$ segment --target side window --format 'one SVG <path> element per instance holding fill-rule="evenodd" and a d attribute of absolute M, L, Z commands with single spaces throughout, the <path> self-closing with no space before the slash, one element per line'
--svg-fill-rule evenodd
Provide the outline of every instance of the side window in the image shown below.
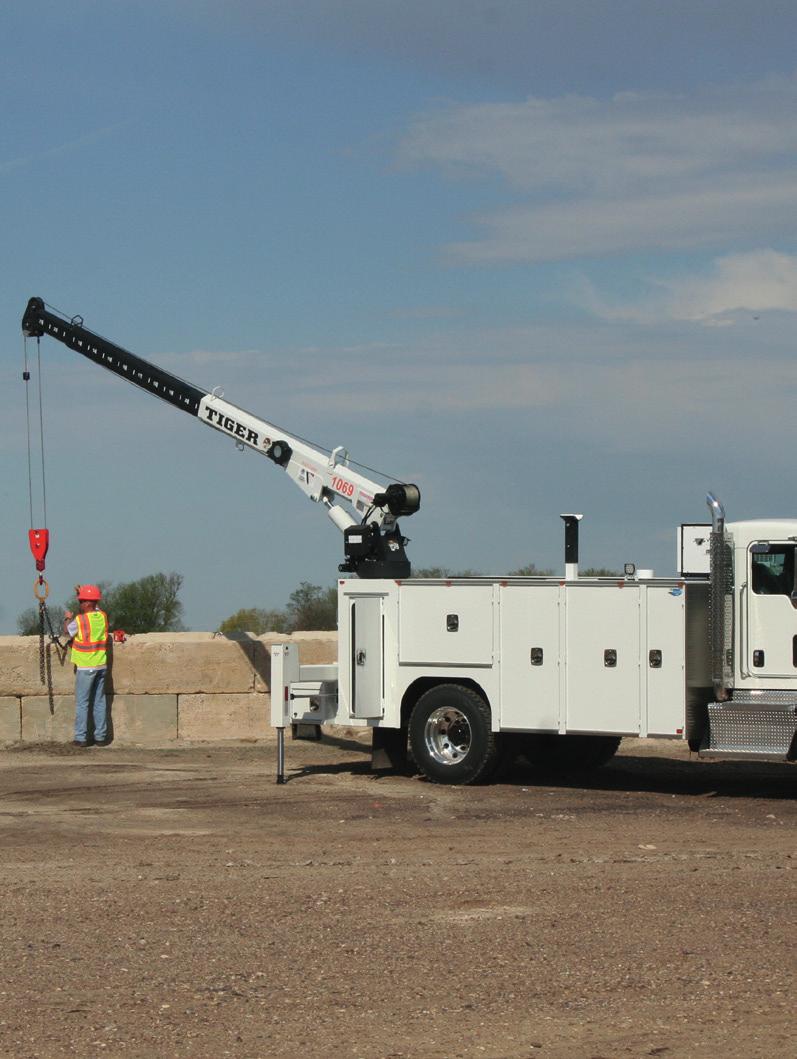
<path fill-rule="evenodd" d="M 780 595 L 790 596 L 795 588 L 794 576 L 795 564 L 795 545 L 757 543 L 751 546 L 751 579 L 753 592 L 757 594 Z"/>

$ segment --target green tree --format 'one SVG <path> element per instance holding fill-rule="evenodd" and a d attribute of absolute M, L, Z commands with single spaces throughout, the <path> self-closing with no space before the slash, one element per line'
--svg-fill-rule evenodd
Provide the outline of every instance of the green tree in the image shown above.
<path fill-rule="evenodd" d="M 545 577 L 553 575 L 553 570 L 546 568 L 538 568 L 535 563 L 530 563 L 510 572 L 508 576 L 531 577 Z"/>
<path fill-rule="evenodd" d="M 103 594 L 102 607 L 108 614 L 111 627 L 122 629 L 129 634 L 149 632 L 177 631 L 183 628 L 181 621 L 182 613 L 182 604 L 179 599 L 179 592 L 183 582 L 182 575 L 175 573 L 158 573 L 143 577 L 138 580 L 107 588 Z"/>
<path fill-rule="evenodd" d="M 428 567 L 412 568 L 411 579 L 444 579 L 454 576 L 449 568 L 434 566 Z"/>
<path fill-rule="evenodd" d="M 290 631 L 307 630 L 331 630 L 337 628 L 337 588 L 326 588 L 303 581 L 290 596 L 286 607 Z"/>
<path fill-rule="evenodd" d="M 289 618 L 284 610 L 268 610 L 254 607 L 240 609 L 220 624 L 218 631 L 222 633 L 247 632 L 259 635 L 269 632 L 285 633 L 289 631 Z"/>
<path fill-rule="evenodd" d="M 617 577 L 621 578 L 625 575 L 609 568 L 599 567 L 589 567 L 579 571 L 580 576 L 587 577 Z"/>
<path fill-rule="evenodd" d="M 129 634 L 157 631 L 177 631 L 181 629 L 182 604 L 179 599 L 179 593 L 183 580 L 182 575 L 174 573 L 159 573 L 146 576 L 136 581 L 115 585 L 105 582 L 98 582 L 102 595 L 100 606 L 108 615 L 110 628 L 124 629 Z M 48 608 L 55 634 L 61 634 L 65 609 L 77 614 L 79 608 L 77 599 L 73 596 L 62 606 L 56 605 Z M 38 608 L 29 608 L 18 616 L 17 625 L 21 635 L 38 634 L 39 623 Z"/>
<path fill-rule="evenodd" d="M 411 577 L 421 579 L 439 579 L 462 578 L 490 576 L 471 569 L 455 571 L 445 567 L 434 566 L 425 568 L 414 568 Z M 507 574 L 502 576 L 537 577 L 551 576 L 554 570 L 543 568 L 538 568 L 533 562 L 522 567 L 511 571 Z"/>
<path fill-rule="evenodd" d="M 429 567 L 412 568 L 411 579 L 444 579 L 459 578 L 478 577 L 483 576 L 480 572 L 469 569 L 458 571 L 454 571 L 446 567 L 433 566 Z"/>
<path fill-rule="evenodd" d="M 47 605 L 53 632 L 57 635 L 62 635 L 65 611 L 69 610 L 74 616 L 78 611 L 80 607 L 75 593 L 63 605 L 57 604 Z M 20 613 L 17 619 L 17 625 L 20 635 L 38 635 L 39 629 L 39 607 L 31 607 Z M 110 583 L 101 581 L 96 584 L 100 590 L 104 601 L 110 588 Z M 100 607 L 107 611 L 105 603 L 101 601 Z M 45 633 L 49 632 L 45 623 Z"/>
<path fill-rule="evenodd" d="M 19 614 L 16 620 L 19 635 L 25 636 L 30 635 L 39 635 L 39 606 L 28 608 Z M 56 635 L 61 635 L 65 607 L 60 605 L 48 606 L 48 611 L 53 630 Z M 45 635 L 49 632 L 45 622 Z"/>

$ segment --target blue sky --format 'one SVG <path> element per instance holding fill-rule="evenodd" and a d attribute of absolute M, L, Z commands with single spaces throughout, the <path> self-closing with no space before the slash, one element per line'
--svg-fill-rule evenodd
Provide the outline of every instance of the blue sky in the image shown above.
<path fill-rule="evenodd" d="M 733 518 L 795 515 L 789 424 L 795 401 L 794 323 L 797 310 L 797 8 L 786 2 L 451 0 L 391 3 L 374 0 L 202 0 L 29 2 L 2 5 L 0 169 L 4 272 L 0 295 L 5 430 L 0 437 L 0 548 L 7 589 L 0 604 L 0 633 L 14 633 L 17 614 L 32 603 L 21 320 L 28 296 L 37 295 L 112 340 L 286 428 L 422 487 L 423 509 L 403 525 L 413 563 L 502 573 L 523 563 L 562 568 L 561 511 L 582 511 L 582 563 L 620 567 L 625 560 L 673 573 L 675 525 L 705 519 L 704 492 L 716 490 Z M 266 460 L 237 450 L 225 439 L 44 338 L 42 348 L 51 591 L 59 602 L 77 581 L 126 581 L 160 570 L 183 573 L 186 626 L 211 630 L 240 606 L 280 607 L 301 580 L 332 585 L 343 550 L 337 530 Z"/>

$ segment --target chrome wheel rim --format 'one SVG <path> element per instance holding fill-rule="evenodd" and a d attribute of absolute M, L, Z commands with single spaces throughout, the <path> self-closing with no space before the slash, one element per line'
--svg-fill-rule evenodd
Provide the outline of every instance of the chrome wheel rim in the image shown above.
<path fill-rule="evenodd" d="M 431 758 L 440 765 L 450 766 L 461 762 L 469 752 L 472 740 L 472 733 L 469 719 L 459 710 L 452 707 L 442 707 L 433 711 L 427 719 L 424 730 L 425 746 Z"/>

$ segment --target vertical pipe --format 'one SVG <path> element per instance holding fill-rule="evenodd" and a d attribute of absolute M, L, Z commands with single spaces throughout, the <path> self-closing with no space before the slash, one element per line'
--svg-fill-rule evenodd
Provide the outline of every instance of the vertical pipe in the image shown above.
<path fill-rule="evenodd" d="M 565 579 L 574 580 L 578 578 L 579 570 L 579 522 L 583 519 L 583 514 L 561 514 L 560 516 L 565 524 Z"/>
<path fill-rule="evenodd" d="M 285 783 L 285 728 L 280 726 L 277 730 L 277 770 L 276 783 L 280 785 Z"/>
<path fill-rule="evenodd" d="M 725 509 L 721 502 L 711 493 L 707 493 L 706 502 L 710 510 L 712 519 L 713 533 L 724 533 L 725 513 Z"/>
<path fill-rule="evenodd" d="M 715 697 L 718 702 L 727 701 L 730 696 L 726 680 L 728 665 L 728 601 L 727 597 L 732 584 L 732 575 L 728 576 L 729 562 L 725 537 L 725 510 L 723 505 L 711 492 L 705 498 L 712 516 L 712 525 L 709 597 L 709 632 L 711 648 L 712 680 Z"/>

